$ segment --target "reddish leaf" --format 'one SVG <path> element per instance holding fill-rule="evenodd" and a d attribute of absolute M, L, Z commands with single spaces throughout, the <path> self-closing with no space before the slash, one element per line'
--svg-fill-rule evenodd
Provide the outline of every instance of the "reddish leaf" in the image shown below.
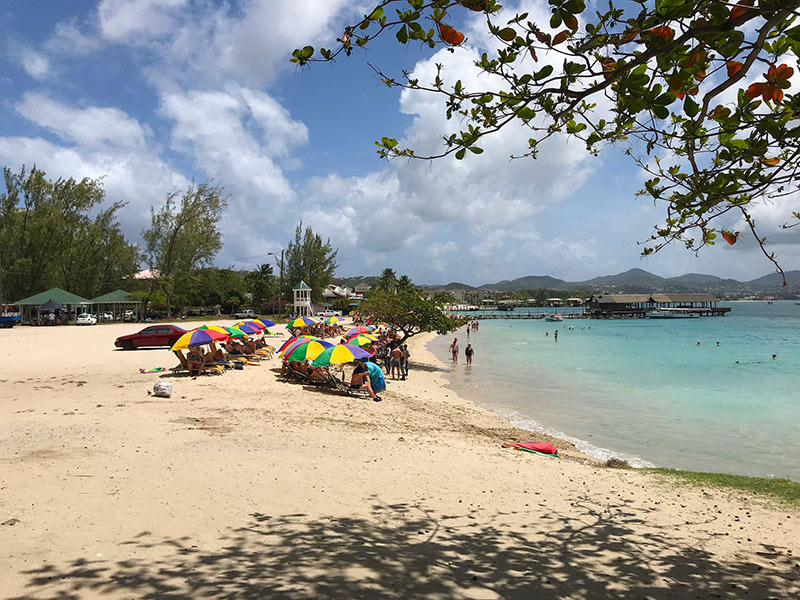
<path fill-rule="evenodd" d="M 649 30 L 650 33 L 667 41 L 671 40 L 674 35 L 674 30 L 667 26 L 659 26 Z"/>
<path fill-rule="evenodd" d="M 578 20 L 573 14 L 568 14 L 563 17 L 563 21 L 566 26 L 573 31 L 576 31 L 578 28 Z"/>
<path fill-rule="evenodd" d="M 566 40 L 569 34 L 569 30 L 563 30 L 554 36 L 552 43 L 553 46 L 557 45 L 561 43 Z"/>
<path fill-rule="evenodd" d="M 684 64 L 685 67 L 690 68 L 703 61 L 706 57 L 706 52 L 703 51 L 701 46 L 699 46 L 691 52 L 685 61 Z"/>
<path fill-rule="evenodd" d="M 772 158 L 767 158 L 763 159 L 763 163 L 769 166 L 776 166 L 780 163 L 780 159 L 777 157 L 770 157 Z"/>
<path fill-rule="evenodd" d="M 727 231 L 722 231 L 721 234 L 725 241 L 732 245 L 736 243 L 737 239 L 737 235 L 731 232 Z"/>
<path fill-rule="evenodd" d="M 550 36 L 540 31 L 536 31 L 535 34 L 536 37 L 539 42 L 545 44 L 550 44 Z"/>
<path fill-rule="evenodd" d="M 738 3 L 735 7 L 731 9 L 730 14 L 730 19 L 735 19 L 745 14 L 753 4 L 753 0 L 744 0 Z"/>
<path fill-rule="evenodd" d="M 639 32 L 638 28 L 633 28 L 623 33 L 620 39 L 620 44 L 626 44 L 631 42 L 635 39 Z"/>
<path fill-rule="evenodd" d="M 531 56 L 535 62 L 538 62 L 538 58 L 534 48 L 531 48 L 529 49 Z"/>
<path fill-rule="evenodd" d="M 776 68 L 776 79 L 781 80 L 788 80 L 793 74 L 793 68 L 785 64 L 782 64 Z"/>
<path fill-rule="evenodd" d="M 463 33 L 459 32 L 449 25 L 439 23 L 439 30 L 442 40 L 451 45 L 456 46 L 460 45 L 464 41 L 465 37 Z"/>
<path fill-rule="evenodd" d="M 743 63 L 736 61 L 730 61 L 726 63 L 728 77 L 732 77 L 738 73 L 743 67 Z"/>
<path fill-rule="evenodd" d="M 705 79 L 706 75 L 706 71 L 699 71 L 701 72 L 696 73 L 694 77 L 695 77 L 696 81 L 701 82 Z"/>
<path fill-rule="evenodd" d="M 772 98 L 775 103 L 781 103 L 783 99 L 784 95 L 783 91 L 779 88 L 774 88 L 772 92 Z"/>
<path fill-rule="evenodd" d="M 604 78 L 607 80 L 611 78 L 614 71 L 616 67 L 616 61 L 612 58 L 608 57 L 602 60 L 602 65 Z"/>
<path fill-rule="evenodd" d="M 691 88 L 687 93 L 693 96 L 698 94 L 699 89 L 696 85 L 695 87 Z"/>
<path fill-rule="evenodd" d="M 771 89 L 767 83 L 760 82 L 762 83 L 754 83 L 749 86 L 745 93 L 747 97 L 753 99 L 764 94 L 766 90 L 770 90 Z"/>

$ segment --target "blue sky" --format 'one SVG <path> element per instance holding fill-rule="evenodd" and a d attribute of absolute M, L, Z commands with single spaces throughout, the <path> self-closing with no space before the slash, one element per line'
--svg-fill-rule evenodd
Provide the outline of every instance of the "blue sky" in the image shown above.
<path fill-rule="evenodd" d="M 479 84 L 471 64 L 485 41 L 471 12 L 459 25 L 470 37 L 454 54 L 398 45 L 391 37 L 336 64 L 300 69 L 288 62 L 292 49 L 305 44 L 331 47 L 345 24 L 367 11 L 369 3 L 340 0 L 275 1 L 148 0 L 50 1 L 2 4 L 0 28 L 4 46 L 0 70 L 0 162 L 14 169 L 35 164 L 52 176 L 103 177 L 108 199 L 128 202 L 120 217 L 125 233 L 135 241 L 148 223 L 149 208 L 190 181 L 212 179 L 225 187 L 230 203 L 221 226 L 226 244 L 217 263 L 249 268 L 287 245 L 300 218 L 339 247 L 340 275 L 374 274 L 388 266 L 420 283 L 462 282 L 479 284 L 532 274 L 546 274 L 576 280 L 638 267 L 666 276 L 698 271 L 746 280 L 772 271 L 747 238 L 735 247 L 715 246 L 696 255 L 675 247 L 642 261 L 638 245 L 664 217 L 664 210 L 634 196 L 645 179 L 619 149 L 608 149 L 598 159 L 587 155 L 581 145 L 555 139 L 536 161 L 508 161 L 510 152 L 524 148 L 527 132 L 511 129 L 487 144 L 485 154 L 459 162 L 449 158 L 432 163 L 378 160 L 373 141 L 385 135 L 408 141 L 415 148 L 437 149 L 438 135 L 452 127 L 436 99 L 385 88 L 366 63 L 398 75 L 403 68 L 430 76 L 435 62 L 446 62 L 449 76 Z M 797 234 L 778 232 L 774 249 L 786 269 L 798 268 Z M 762 223 L 775 229 L 786 218 L 785 206 L 767 206 L 755 213 Z M 535 16 L 546 14 L 546 1 L 508 1 L 509 9 L 523 8 Z"/>

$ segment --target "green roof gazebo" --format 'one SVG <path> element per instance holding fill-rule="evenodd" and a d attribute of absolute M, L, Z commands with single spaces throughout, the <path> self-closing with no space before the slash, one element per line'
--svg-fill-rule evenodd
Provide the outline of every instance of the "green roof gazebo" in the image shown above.
<path fill-rule="evenodd" d="M 120 319 L 124 314 L 124 310 L 133 310 L 137 320 L 141 317 L 142 308 L 142 304 L 139 300 L 131 298 L 128 292 L 121 289 L 116 290 L 96 297 L 90 301 L 94 306 L 94 311 L 98 313 L 108 312 L 113 315 L 114 320 Z"/>
<path fill-rule="evenodd" d="M 42 324 L 50 320 L 45 321 L 39 311 L 39 307 L 51 302 L 61 305 L 60 309 L 54 309 L 57 322 L 64 324 L 85 307 L 89 307 L 92 303 L 85 298 L 59 288 L 52 288 L 13 303 L 20 306 L 22 315 L 22 322 L 32 324 Z"/>

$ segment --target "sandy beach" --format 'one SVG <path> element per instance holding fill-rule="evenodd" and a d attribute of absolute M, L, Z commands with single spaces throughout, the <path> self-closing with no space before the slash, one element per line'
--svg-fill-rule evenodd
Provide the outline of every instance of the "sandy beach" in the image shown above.
<path fill-rule="evenodd" d="M 137 325 L 114 324 L 90 327 L 18 328 L 2 331 L 0 383 L 0 598 L 658 598 L 788 598 L 800 594 L 800 513 L 739 492 L 678 486 L 647 473 L 604 468 L 562 441 L 554 440 L 564 459 L 560 460 L 501 448 L 502 442 L 545 440 L 461 399 L 445 387 L 442 366 L 425 348 L 426 336 L 412 337 L 410 378 L 391 382 L 381 404 L 277 380 L 278 359 L 218 377 L 169 377 L 175 391 L 169 400 L 147 395 L 160 375 L 138 373 L 139 368 L 175 366 L 176 358 L 164 349 L 123 352 L 113 347 L 115 337 L 139 330 Z"/>

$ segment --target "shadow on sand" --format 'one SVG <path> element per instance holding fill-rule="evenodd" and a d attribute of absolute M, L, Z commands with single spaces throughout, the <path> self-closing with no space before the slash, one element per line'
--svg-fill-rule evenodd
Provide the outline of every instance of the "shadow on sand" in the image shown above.
<path fill-rule="evenodd" d="M 109 595 L 150 599 L 201 598 L 495 598 L 518 599 L 553 598 L 789 598 L 797 594 L 795 561 L 781 549 L 762 547 L 739 560 L 721 562 L 700 545 L 680 539 L 676 529 L 659 529 L 643 521 L 646 511 L 630 511 L 621 501 L 598 508 L 588 502 L 580 520 L 544 510 L 489 517 L 479 511 L 448 515 L 431 515 L 412 505 L 374 506 L 368 518 L 311 518 L 302 514 L 283 515 L 251 514 L 242 526 L 232 529 L 208 550 L 190 538 L 160 539 L 145 531 L 118 548 L 130 558 L 114 562 L 80 556 L 22 572 L 27 581 L 24 594 L 15 598 L 58 598 L 62 600 Z M 514 528 L 504 524 L 509 517 L 529 524 Z"/>

